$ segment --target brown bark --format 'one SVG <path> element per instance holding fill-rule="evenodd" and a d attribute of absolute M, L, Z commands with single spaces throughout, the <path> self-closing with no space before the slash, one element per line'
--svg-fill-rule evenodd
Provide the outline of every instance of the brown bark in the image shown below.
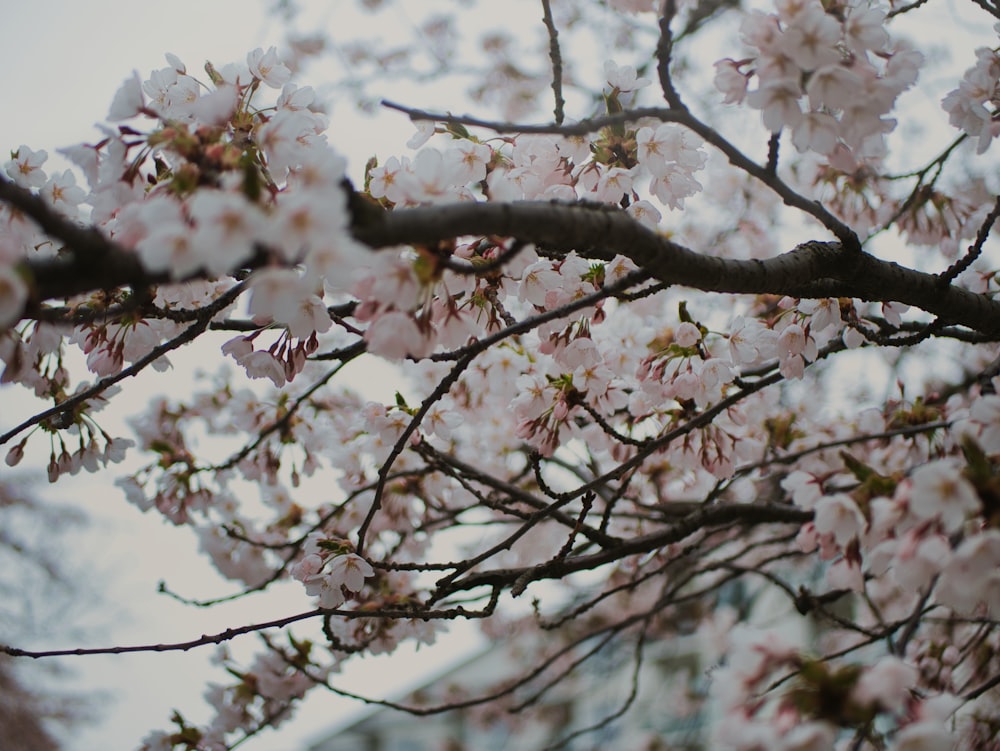
<path fill-rule="evenodd" d="M 1000 336 L 1000 302 L 955 286 L 934 275 L 911 269 L 847 248 L 840 241 L 809 241 L 767 260 L 734 260 L 699 254 L 672 241 L 643 226 L 621 210 L 600 204 L 527 201 L 508 203 L 467 203 L 411 208 L 365 215 L 363 223 L 353 229 L 357 239 L 375 249 L 408 244 L 428 244 L 463 236 L 497 235 L 534 243 L 556 252 L 576 251 L 587 258 L 606 260 L 624 254 L 657 280 L 710 292 L 788 295 L 799 297 L 850 297 L 868 301 L 901 302 L 936 316 L 942 324 L 963 326 L 990 337 Z M 24 268 L 32 280 L 32 307 L 49 300 L 126 285 L 136 288 L 165 282 L 164 276 L 145 273 L 133 252 L 104 237 L 94 228 L 82 228 L 59 216 L 38 198 L 0 178 L 0 199 L 28 214 L 50 236 L 65 244 L 67 250 L 57 258 L 26 262 Z"/>

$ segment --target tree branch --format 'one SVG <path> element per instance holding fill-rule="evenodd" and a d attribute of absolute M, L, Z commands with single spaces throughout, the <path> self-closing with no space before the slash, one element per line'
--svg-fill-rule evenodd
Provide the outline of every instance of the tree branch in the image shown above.
<path fill-rule="evenodd" d="M 1000 332 L 1000 303 L 954 286 L 941 287 L 941 278 L 877 259 L 836 242 L 807 242 L 792 251 L 764 261 L 743 261 L 701 255 L 669 240 L 631 218 L 627 213 L 611 206 L 530 201 L 507 203 L 474 202 L 402 209 L 384 213 L 353 229 L 357 239 L 376 249 L 402 244 L 432 243 L 465 235 L 501 235 L 543 245 L 558 251 L 575 250 L 589 258 L 609 260 L 622 253 L 658 280 L 712 292 L 852 297 L 870 301 L 896 301 L 921 309 L 951 324 L 960 324 L 985 334 Z M 55 214 L 40 200 L 9 182 L 0 180 L 0 199 L 24 209 L 45 230 L 69 245 L 71 251 L 60 258 L 25 262 L 35 281 L 33 302 L 117 286 L 158 284 L 166 281 L 163 276 L 143 271 L 135 254 L 92 230 L 83 230 Z"/>
<path fill-rule="evenodd" d="M 447 595 L 484 586 L 502 586 L 514 581 L 526 583 L 548 579 L 561 579 L 573 573 L 597 568 L 632 555 L 647 553 L 682 540 L 693 533 L 707 527 L 735 522 L 749 525 L 782 523 L 802 524 L 814 518 L 812 512 L 785 505 L 765 504 L 734 504 L 708 506 L 693 513 L 666 529 L 626 541 L 619 546 L 587 555 L 549 561 L 536 566 L 511 569 L 500 569 L 475 573 L 447 583 L 435 593 L 434 599 L 439 600 Z"/>
<path fill-rule="evenodd" d="M 608 126 L 635 122 L 647 117 L 678 124 L 694 132 L 725 155 L 730 164 L 765 184 L 781 197 L 784 203 L 813 217 L 828 229 L 852 251 L 860 251 L 860 241 L 855 232 L 825 208 L 822 204 L 795 191 L 767 167 L 752 160 L 713 128 L 699 120 L 685 108 L 638 108 L 606 116 L 585 119 L 573 125 L 535 125 L 485 120 L 468 116 L 456 116 L 445 113 L 436 113 L 404 106 L 384 99 L 381 105 L 405 113 L 414 121 L 426 120 L 486 128 L 499 133 L 573 135 L 587 135 Z"/>
<path fill-rule="evenodd" d="M 102 378 L 93 385 L 75 394 L 47 409 L 34 415 L 0 436 L 0 445 L 4 444 L 26 429 L 57 415 L 68 413 L 84 402 L 102 393 L 110 387 L 126 378 L 134 376 L 160 357 L 194 340 L 207 329 L 213 316 L 237 298 L 245 290 L 245 285 L 240 283 L 228 290 L 223 295 L 201 310 L 202 317 L 175 337 L 160 344 L 130 366 L 113 375 Z"/>
<path fill-rule="evenodd" d="M 817 297 L 840 296 L 880 302 L 895 301 L 917 307 L 946 321 L 988 334 L 1000 332 L 1000 303 L 952 285 L 942 289 L 938 276 L 917 271 L 864 254 L 845 251 L 841 243 L 812 241 L 768 260 L 735 260 L 701 255 L 667 239 L 613 207 L 533 201 L 509 203 L 469 203 L 401 209 L 383 214 L 377 222 L 355 230 L 356 238 L 376 249 L 406 243 L 433 243 L 458 236 L 496 234 L 535 243 L 560 251 L 575 250 L 586 257 L 609 261 L 621 253 L 656 279 L 711 292 L 802 295 L 820 280 L 824 282 Z"/>
<path fill-rule="evenodd" d="M 563 123 L 565 102 L 562 92 L 562 83 L 563 69 L 562 58 L 558 38 L 558 32 L 551 13 L 550 0 L 541 0 L 543 11 L 543 20 L 549 39 L 549 55 L 552 66 L 552 80 L 551 85 L 554 97 L 554 121 L 557 125 Z"/>
<path fill-rule="evenodd" d="M 25 262 L 34 282 L 32 303 L 36 304 L 48 299 L 68 297 L 79 293 L 102 289 L 112 289 L 123 285 L 142 286 L 168 281 L 165 274 L 151 274 L 143 268 L 136 254 L 111 240 L 94 227 L 81 227 L 58 212 L 40 197 L 0 176 L 0 201 L 18 210 L 35 222 L 48 236 L 63 243 L 69 251 L 53 258 Z"/>
<path fill-rule="evenodd" d="M 236 628 L 231 628 L 213 635 L 204 635 L 199 638 L 184 642 L 160 644 L 55 650 L 31 651 L 0 644 L 0 652 L 17 657 L 41 658 L 46 657 L 75 656 L 145 652 L 187 651 L 194 648 L 228 641 L 238 636 L 271 628 L 278 628 L 321 615 L 324 611 L 318 609 L 267 622 L 251 624 Z"/>

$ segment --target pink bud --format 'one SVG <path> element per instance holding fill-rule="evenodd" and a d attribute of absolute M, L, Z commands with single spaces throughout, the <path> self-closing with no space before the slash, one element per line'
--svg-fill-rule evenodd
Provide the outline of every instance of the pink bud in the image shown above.
<path fill-rule="evenodd" d="M 565 420 L 568 414 L 569 410 L 568 404 L 561 398 L 555 405 L 553 409 L 553 416 L 557 421 L 561 421 Z"/>
<path fill-rule="evenodd" d="M 25 442 L 23 441 L 10 449 L 6 456 L 5 460 L 7 465 L 12 467 L 15 466 L 23 459 Z"/>

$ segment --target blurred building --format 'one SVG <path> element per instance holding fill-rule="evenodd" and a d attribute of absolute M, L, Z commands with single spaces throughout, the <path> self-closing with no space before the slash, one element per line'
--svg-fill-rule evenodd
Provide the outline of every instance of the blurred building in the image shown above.
<path fill-rule="evenodd" d="M 574 751 L 621 748 L 631 751 L 702 751 L 704 721 L 700 701 L 688 692 L 704 690 L 703 669 L 699 668 L 693 641 L 685 637 L 668 645 L 646 644 L 637 676 L 635 670 L 635 645 L 613 640 L 523 712 L 510 714 L 501 702 L 421 716 L 381 706 L 331 731 L 329 736 L 308 747 L 310 751 L 538 751 L 573 736 L 558 748 Z M 434 706 L 448 700 L 458 701 L 489 693 L 518 670 L 531 670 L 531 663 L 511 645 L 503 644 L 492 647 L 432 680 L 397 703 L 409 706 Z M 516 694 L 522 701 L 552 678 L 541 676 Z M 635 684 L 635 695 L 627 711 L 623 711 Z"/>
<path fill-rule="evenodd" d="M 708 729 L 719 720 L 707 698 L 711 676 L 732 622 L 740 622 L 782 633 L 795 644 L 814 644 L 824 630 L 818 621 L 796 614 L 787 596 L 777 588 L 750 590 L 738 579 L 722 586 L 713 605 L 714 628 L 698 617 L 676 625 L 683 635 L 646 639 L 636 672 L 637 644 L 624 633 L 617 634 L 535 702 L 530 698 L 579 657 L 598 646 L 594 640 L 580 644 L 570 656 L 516 691 L 514 703 L 508 697 L 483 705 L 434 714 L 418 715 L 378 706 L 335 728 L 305 751 L 541 751 L 550 748 L 568 751 L 710 751 Z M 431 707 L 490 694 L 507 680 L 515 679 L 542 663 L 534 647 L 514 640 L 498 642 L 395 702 L 407 706 Z M 788 580 L 815 590 L 822 582 L 823 570 L 809 567 Z M 524 712 L 512 714 L 506 709 L 518 701 L 530 704 Z"/>

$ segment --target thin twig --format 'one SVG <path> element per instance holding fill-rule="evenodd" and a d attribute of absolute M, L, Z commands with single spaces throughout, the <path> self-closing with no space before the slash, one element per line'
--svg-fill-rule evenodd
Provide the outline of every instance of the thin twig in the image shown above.
<path fill-rule="evenodd" d="M 562 92 L 562 81 L 563 69 L 562 58 L 558 40 L 558 32 L 551 13 L 550 0 L 541 0 L 543 12 L 543 20 L 549 37 L 549 55 L 552 66 L 552 78 L 551 85 L 554 96 L 554 121 L 558 126 L 564 122 L 564 110 L 565 102 Z"/>
<path fill-rule="evenodd" d="M 382 106 L 405 113 L 414 121 L 427 120 L 485 128 L 502 133 L 586 135 L 608 126 L 627 123 L 646 118 L 654 118 L 664 122 L 674 122 L 691 130 L 724 154 L 732 165 L 767 185 L 788 205 L 814 217 L 835 235 L 851 252 L 860 251 L 861 243 L 855 232 L 818 202 L 799 193 L 775 175 L 768 172 L 765 166 L 753 161 L 713 128 L 699 120 L 686 108 L 638 108 L 611 115 L 586 119 L 570 125 L 538 125 L 486 120 L 469 116 L 458 116 L 412 108 L 383 99 Z"/>
<path fill-rule="evenodd" d="M 975 261 L 980 255 L 992 227 L 1000 216 L 1000 195 L 995 200 L 993 208 L 985 218 L 978 230 L 975 242 L 970 246 L 964 256 L 939 275 L 939 282 L 942 287 L 946 287 Z"/>
<path fill-rule="evenodd" d="M 774 176 L 777 172 L 777 168 L 779 155 L 780 137 L 781 133 L 779 131 L 771 134 L 768 145 L 768 155 L 765 170 Z"/>
<path fill-rule="evenodd" d="M 441 380 L 429 396 L 422 402 L 420 407 L 400 435 L 378 472 L 378 482 L 375 489 L 374 498 L 358 532 L 357 554 L 362 556 L 366 543 L 367 531 L 381 505 L 387 478 L 395 461 L 407 445 L 423 418 L 434 404 L 446 395 L 452 386 L 471 363 L 477 354 L 469 353 L 460 358 L 445 377 Z"/>
<path fill-rule="evenodd" d="M 90 387 L 29 418 L 0 437 L 1 446 L 26 429 L 57 415 L 64 414 L 91 398 L 99 395 L 112 386 L 126 378 L 134 376 L 163 355 L 192 341 L 205 331 L 215 313 L 224 308 L 244 291 L 245 284 L 241 283 L 236 285 L 206 307 L 202 309 L 203 317 L 176 337 L 159 345 L 127 368 L 114 375 L 105 377 Z"/>
<path fill-rule="evenodd" d="M 675 0 L 664 0 L 659 25 L 660 34 L 656 50 L 657 69 L 658 77 L 664 97 L 671 109 L 680 110 L 687 110 L 673 84 L 670 72 L 670 65 L 672 60 L 673 42 L 673 37 L 670 25 L 673 20 L 677 10 Z"/>
<path fill-rule="evenodd" d="M 0 645 L 0 652 L 17 657 L 41 658 L 48 657 L 97 655 L 102 654 L 119 654 L 143 652 L 187 651 L 198 647 L 227 642 L 238 636 L 271 628 L 278 628 L 321 615 L 324 611 L 318 609 L 270 621 L 233 628 L 211 635 L 204 635 L 199 638 L 183 642 L 127 646 L 30 651 L 4 645 Z"/>
<path fill-rule="evenodd" d="M 930 0 L 915 0 L 915 2 L 897 8 L 887 13 L 886 18 L 891 18 L 913 10 L 920 7 L 928 2 Z"/>

